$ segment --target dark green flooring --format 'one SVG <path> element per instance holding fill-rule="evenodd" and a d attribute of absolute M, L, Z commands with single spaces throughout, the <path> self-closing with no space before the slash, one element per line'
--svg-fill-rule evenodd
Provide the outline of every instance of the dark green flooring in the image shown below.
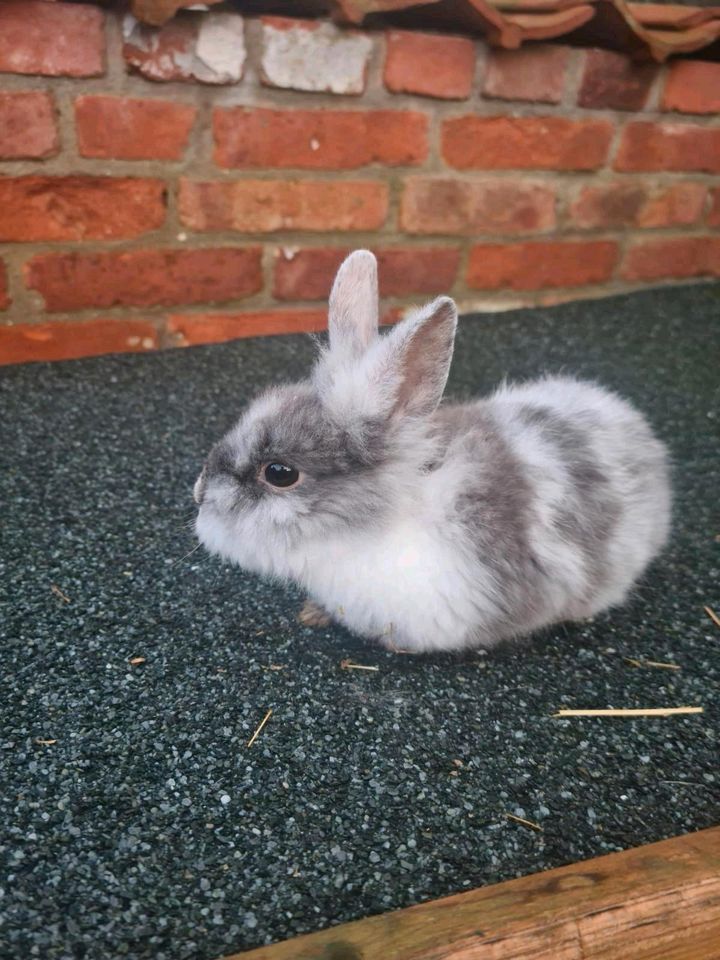
<path fill-rule="evenodd" d="M 677 514 L 672 544 L 627 607 L 591 624 L 556 629 L 525 647 L 485 656 L 415 658 L 379 652 L 336 628 L 314 632 L 295 623 L 300 595 L 190 551 L 191 486 L 207 448 L 260 386 L 306 372 L 314 350 L 306 337 L 271 338 L 167 353 L 4 368 L 0 373 L 0 499 L 2 514 L 0 577 L 0 957 L 5 958 L 135 958 L 203 960 L 301 932 L 712 825 L 720 811 L 717 728 L 720 632 L 702 611 L 706 603 L 719 609 L 718 416 L 720 286 L 675 289 L 463 321 L 449 391 L 461 396 L 488 390 L 500 379 L 561 370 L 597 377 L 639 403 L 673 450 Z M 704 716 L 631 720 L 555 720 L 549 715 L 560 706 L 655 706 L 704 705 Z M 681 671 L 634 669 L 624 656 L 678 663 Z M 274 715 L 251 750 L 244 744 L 270 706 Z M 341 670 L 345 657 L 379 667 L 378 673 Z M 506 820 L 506 811 L 541 823 L 541 834 Z"/>

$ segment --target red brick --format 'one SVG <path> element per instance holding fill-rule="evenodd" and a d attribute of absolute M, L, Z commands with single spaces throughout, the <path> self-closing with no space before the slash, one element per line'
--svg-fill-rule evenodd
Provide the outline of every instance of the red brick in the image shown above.
<path fill-rule="evenodd" d="M 443 125 L 442 138 L 442 154 L 449 165 L 461 169 L 520 169 L 591 170 L 602 166 L 605 161 L 613 130 L 612 124 L 605 120 L 572 120 L 560 117 L 466 116 L 447 120 Z"/>
<path fill-rule="evenodd" d="M 673 184 L 650 192 L 647 202 L 640 211 L 637 222 L 638 226 L 646 228 L 693 225 L 701 220 L 707 197 L 707 188 L 701 184 L 689 182 Z"/>
<path fill-rule="evenodd" d="M 69 359 L 115 352 L 140 352 L 158 347 L 158 335 L 153 325 L 145 321 L 134 320 L 97 319 L 97 320 L 77 322 L 73 321 L 38 324 L 21 324 L 13 326 L 0 326 L 0 364 Z"/>
<path fill-rule="evenodd" d="M 720 187 L 711 189 L 711 208 L 708 217 L 708 224 L 711 226 L 720 226 Z"/>
<path fill-rule="evenodd" d="M 516 50 L 494 50 L 490 55 L 482 92 L 486 98 L 552 103 L 559 103 L 563 97 L 566 73 L 570 52 L 569 48 L 559 45 L 547 45 L 540 44 Z"/>
<path fill-rule="evenodd" d="M 690 171 L 720 173 L 720 128 L 670 122 L 657 123 L 636 121 L 628 124 L 623 131 L 619 149 L 615 162 L 615 169 L 622 171 Z"/>
<path fill-rule="evenodd" d="M 375 251 L 378 259 L 380 295 L 384 297 L 447 292 L 454 284 L 460 260 L 460 249 L 440 247 L 436 248 L 394 248 Z M 273 295 L 282 300 L 327 300 L 336 271 L 343 259 L 350 251 L 346 248 L 315 248 L 299 250 L 279 250 L 276 255 Z"/>
<path fill-rule="evenodd" d="M 25 265 L 24 272 L 27 286 L 38 291 L 43 297 L 48 311 L 69 311 L 91 307 L 146 306 L 203 302 L 221 302 L 249 296 L 262 288 L 261 248 L 255 247 L 248 249 L 226 248 L 217 249 L 139 250 L 122 252 L 47 254 L 36 256 Z"/>
<path fill-rule="evenodd" d="M 159 228 L 165 219 L 165 185 L 161 180 L 74 175 L 57 177 L 47 176 L 0 177 L 0 240 L 13 242 L 106 239 L 114 239 L 134 237 Z"/>
<path fill-rule="evenodd" d="M 388 188 L 386 183 L 365 181 L 344 181 L 246 180 L 231 182 L 199 182 L 180 180 L 179 209 L 182 222 L 194 230 L 205 231 L 229 230 L 263 233 L 285 230 L 332 231 L 374 230 L 383 225 L 388 209 Z"/>
<path fill-rule="evenodd" d="M 103 75 L 105 45 L 103 28 L 104 18 L 103 12 L 94 7 L 61 2 L 49 4 L 43 0 L 1 0 L 0 5 L 0 71 L 9 73 L 80 77 Z"/>
<path fill-rule="evenodd" d="M 12 302 L 9 295 L 8 288 L 6 267 L 3 261 L 0 261 L 0 310 L 6 309 Z"/>
<path fill-rule="evenodd" d="M 531 181 L 499 180 L 462 181 L 456 178 L 439 179 L 415 177 L 407 180 L 401 202 L 401 226 L 406 232 L 416 234 L 518 234 L 549 230 L 555 226 L 555 193 L 551 186 Z"/>
<path fill-rule="evenodd" d="M 675 111 L 694 114 L 714 114 L 720 112 L 720 63 L 683 60 L 675 62 L 669 65 L 662 101 L 662 110 Z"/>
<path fill-rule="evenodd" d="M 476 245 L 471 249 L 467 272 L 467 286 L 479 289 L 492 289 L 511 288 L 517 290 L 529 290 L 550 287 L 568 287 L 605 282 L 611 278 L 619 250 L 615 242 L 608 241 L 586 242 L 563 241 L 549 241 L 504 245 Z"/>
<path fill-rule="evenodd" d="M 630 280 L 655 280 L 667 278 L 686 278 L 702 276 L 720 276 L 720 236 L 703 236 L 644 241 L 631 246 L 626 252 L 621 272 L 622 278 Z"/>
<path fill-rule="evenodd" d="M 470 38 L 404 31 L 387 31 L 386 36 L 386 57 L 383 77 L 386 88 L 393 93 L 410 93 L 442 99 L 467 99 L 472 92 L 476 57 L 474 42 Z"/>
<path fill-rule="evenodd" d="M 237 108 L 217 109 L 213 112 L 213 126 L 215 142 L 215 162 L 222 167 L 327 169 L 352 169 L 376 162 L 389 165 L 415 165 L 424 162 L 428 151 L 428 116 L 418 112 L 379 110 L 375 111 L 295 110 Z"/>
<path fill-rule="evenodd" d="M 167 331 L 176 335 L 179 344 L 184 346 L 198 344 L 228 341 L 233 339 L 303 332 L 318 332 L 327 329 L 327 313 L 325 309 L 286 310 L 280 309 L 254 312 L 211 314 L 207 313 L 172 315 L 168 318 Z"/>
<path fill-rule="evenodd" d="M 59 152 L 59 142 L 53 100 L 49 94 L 41 92 L 0 92 L 0 159 L 44 158 Z"/>
<path fill-rule="evenodd" d="M 379 286 L 381 296 L 411 296 L 417 294 L 430 294 L 447 293 L 454 285 L 460 261 L 460 249 L 447 247 L 423 248 L 409 248 L 388 249 L 377 251 L 379 270 Z"/>
<path fill-rule="evenodd" d="M 198 110 L 192 106 L 158 100 L 146 100 L 107 96 L 83 96 L 75 100 L 75 117 L 79 153 L 85 157 L 133 160 L 151 159 L 168 160 L 181 160 Z"/>
<path fill-rule="evenodd" d="M 662 227 L 690 225 L 699 222 L 702 216 L 707 190 L 704 185 L 692 182 L 685 182 L 662 186 L 648 186 L 638 182 L 620 182 L 583 187 L 570 209 L 570 222 L 582 228 L 600 228 L 633 226 L 646 227 Z"/>
<path fill-rule="evenodd" d="M 581 107 L 595 109 L 608 109 L 626 111 L 638 111 L 645 107 L 649 92 L 658 70 L 655 65 L 638 63 L 623 55 L 609 50 L 592 49 L 585 52 L 585 66 L 578 96 L 578 103 Z"/>

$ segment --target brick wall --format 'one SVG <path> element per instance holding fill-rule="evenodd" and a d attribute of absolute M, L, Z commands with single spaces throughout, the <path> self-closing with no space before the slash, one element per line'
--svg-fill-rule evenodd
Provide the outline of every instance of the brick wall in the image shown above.
<path fill-rule="evenodd" d="M 144 350 L 251 335 L 323 328 L 330 279 L 346 250 L 365 245 L 378 252 L 386 319 L 433 294 L 451 292 L 465 310 L 550 302 L 720 274 L 720 63 L 677 61 L 664 68 L 635 64 L 615 53 L 542 44 L 498 53 L 469 38 L 410 33 L 342 31 L 325 22 L 272 18 L 244 19 L 221 9 L 182 15 L 158 31 L 92 5 L 6 0 L 0 4 L 0 357 L 4 362 L 71 357 L 117 350 Z"/>

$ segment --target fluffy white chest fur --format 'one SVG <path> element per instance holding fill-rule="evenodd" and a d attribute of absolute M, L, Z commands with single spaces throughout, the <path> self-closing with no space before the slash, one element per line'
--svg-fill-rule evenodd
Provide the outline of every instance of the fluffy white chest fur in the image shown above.
<path fill-rule="evenodd" d="M 446 535 L 428 524 L 418 519 L 400 519 L 383 531 L 338 536 L 311 545 L 289 558 L 292 575 L 329 614 L 359 634 L 412 650 L 437 649 L 445 637 L 448 648 L 462 646 L 468 626 L 478 614 L 478 603 L 485 603 L 488 616 L 494 611 L 491 584 L 482 585 L 482 573 L 462 543 L 451 544 Z"/>

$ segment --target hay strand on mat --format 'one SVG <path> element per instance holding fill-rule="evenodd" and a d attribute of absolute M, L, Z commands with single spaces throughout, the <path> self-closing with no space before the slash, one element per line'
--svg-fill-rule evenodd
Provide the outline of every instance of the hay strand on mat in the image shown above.
<path fill-rule="evenodd" d="M 704 606 L 704 610 L 713 622 L 720 628 L 720 618 L 710 606 Z"/>
<path fill-rule="evenodd" d="M 542 826 L 534 822 L 510 813 L 505 812 L 505 817 L 511 820 L 538 832 L 544 832 Z"/>
<path fill-rule="evenodd" d="M 378 672 L 379 668 L 378 666 L 364 665 L 355 663 L 348 659 L 343 659 L 340 664 L 341 669 L 348 670 L 360 670 Z"/>
<path fill-rule="evenodd" d="M 254 743 L 271 716 L 273 712 L 272 708 L 270 708 L 257 728 L 248 742 L 246 746 L 250 748 Z"/>
<path fill-rule="evenodd" d="M 633 666 L 641 668 L 649 668 L 675 670 L 681 670 L 680 666 L 676 664 L 664 662 L 659 662 L 648 660 L 641 660 L 628 657 L 624 657 L 626 662 Z"/>
<path fill-rule="evenodd" d="M 70 598 L 55 584 L 53 583 L 50 588 L 53 594 L 59 597 L 64 603 L 70 604 L 71 602 Z"/>
<path fill-rule="evenodd" d="M 591 709 L 562 709 L 550 716 L 555 717 L 605 717 L 662 716 L 697 714 L 703 713 L 703 707 L 693 706 L 683 706 L 681 707 L 659 708 L 613 708 Z"/>

